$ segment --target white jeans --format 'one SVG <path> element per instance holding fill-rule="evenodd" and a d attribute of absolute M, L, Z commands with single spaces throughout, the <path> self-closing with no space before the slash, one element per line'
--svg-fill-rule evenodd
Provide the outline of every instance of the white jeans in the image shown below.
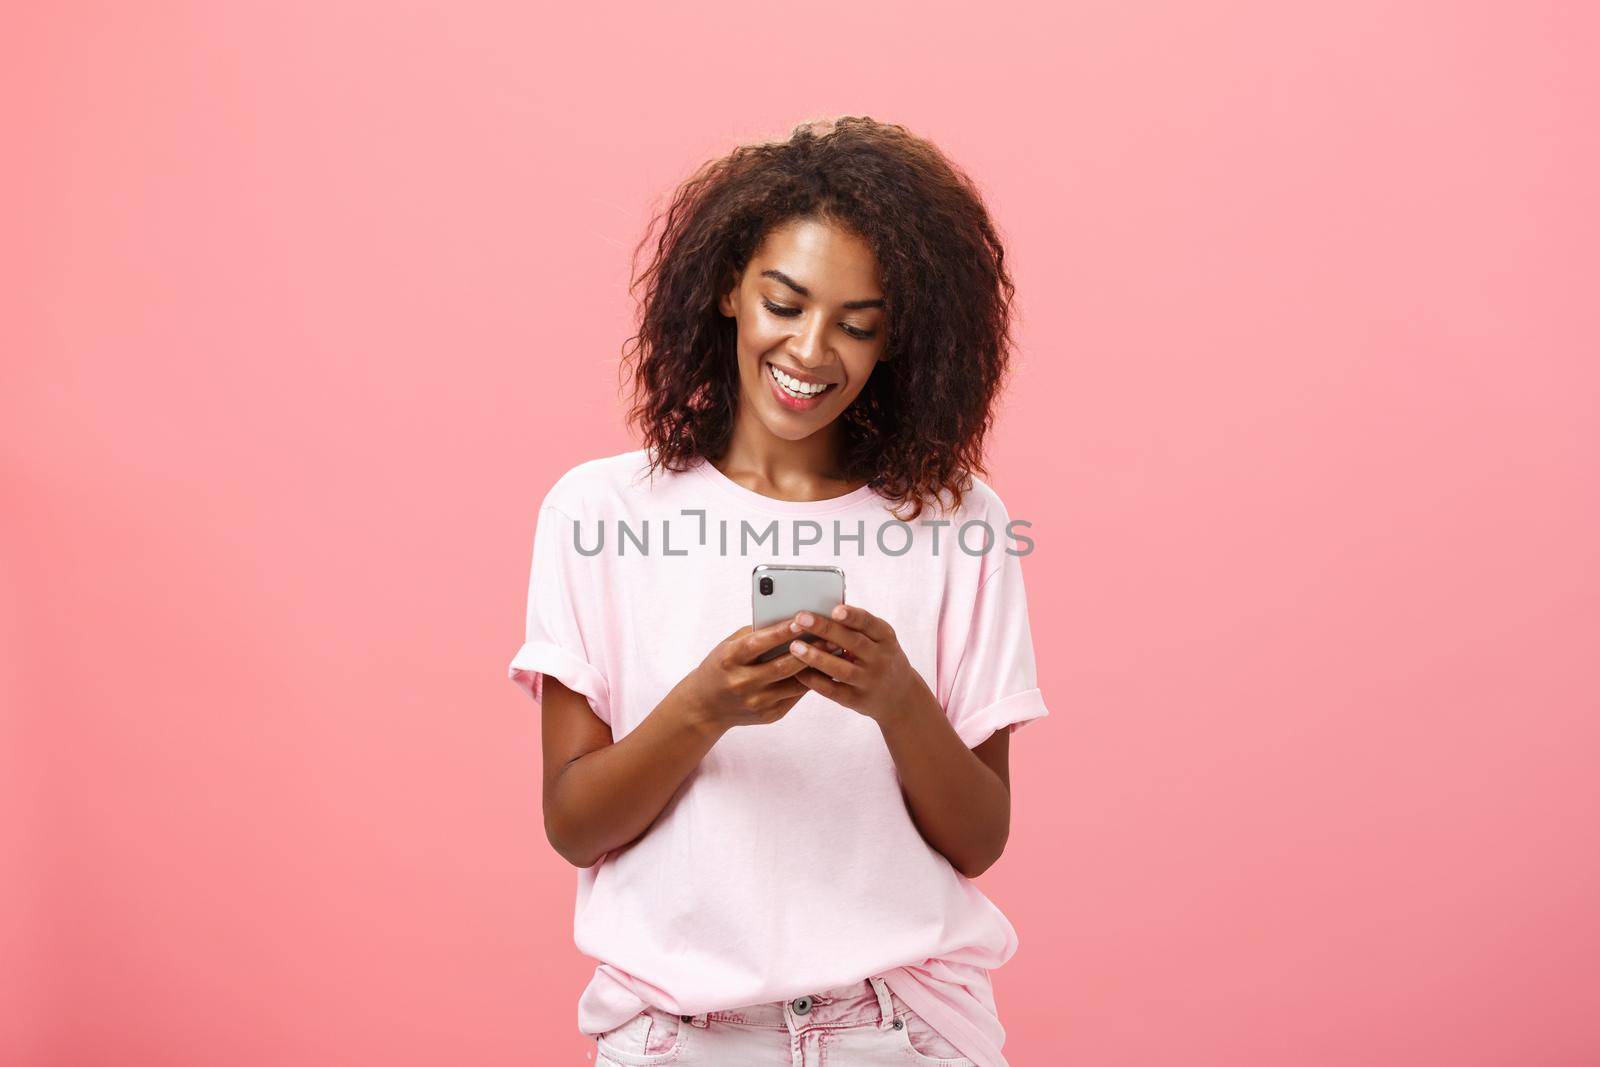
<path fill-rule="evenodd" d="M 815 1067 L 825 1062 L 846 1067 L 885 1065 L 939 1067 L 975 1067 L 973 1063 L 894 995 L 879 976 L 799 998 L 681 1017 L 652 1007 L 597 1038 L 596 1067 Z"/>

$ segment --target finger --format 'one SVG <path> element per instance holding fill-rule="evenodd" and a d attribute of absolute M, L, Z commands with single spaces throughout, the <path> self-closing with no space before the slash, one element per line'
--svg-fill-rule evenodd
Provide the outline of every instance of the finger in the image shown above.
<path fill-rule="evenodd" d="M 790 628 L 793 633 L 807 632 L 813 633 L 839 647 L 854 653 L 858 658 L 867 653 L 874 642 L 871 637 L 857 629 L 853 629 L 839 621 L 809 612 L 799 612 Z"/>
<path fill-rule="evenodd" d="M 890 641 L 894 639 L 894 632 L 887 622 L 858 606 L 845 604 L 833 608 L 832 618 L 849 628 L 864 633 L 875 642 Z"/>
<path fill-rule="evenodd" d="M 819 670 L 809 669 L 796 676 L 795 680 L 805 686 L 808 690 L 816 692 L 838 703 L 847 705 L 856 693 L 850 686 L 835 681 Z"/>
<path fill-rule="evenodd" d="M 781 684 L 773 687 L 772 692 L 775 698 L 769 706 L 769 710 L 773 707 L 791 705 L 801 697 L 812 690 L 795 678 L 784 679 Z"/>
<path fill-rule="evenodd" d="M 765 707 L 759 714 L 759 721 L 765 723 L 772 723 L 780 720 L 785 717 L 802 698 L 813 690 L 795 681 L 793 685 L 798 689 L 798 693 L 792 694 Z"/>
<path fill-rule="evenodd" d="M 856 664 L 829 653 L 811 644 L 796 640 L 790 645 L 790 653 L 805 661 L 806 665 L 815 668 L 831 678 L 845 684 L 854 684 L 859 681 L 864 673 L 863 668 Z"/>
<path fill-rule="evenodd" d="M 730 652 L 734 663 L 744 665 L 752 663 L 756 657 L 776 647 L 782 646 L 793 636 L 789 629 L 792 618 L 786 618 L 759 629 L 745 628 L 743 634 L 733 641 Z"/>
<path fill-rule="evenodd" d="M 756 664 L 752 667 L 753 677 L 758 685 L 769 686 L 791 677 L 806 668 L 807 664 L 787 650 L 783 655 L 779 656 L 768 662 Z"/>

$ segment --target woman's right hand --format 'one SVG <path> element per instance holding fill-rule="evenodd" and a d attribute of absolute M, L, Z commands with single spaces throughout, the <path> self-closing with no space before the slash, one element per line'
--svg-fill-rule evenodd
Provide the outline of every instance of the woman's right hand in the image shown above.
<path fill-rule="evenodd" d="M 794 638 L 790 616 L 759 630 L 745 625 L 715 646 L 702 662 L 673 689 L 687 713 L 706 728 L 719 734 L 734 726 L 771 723 L 780 719 L 811 689 L 793 678 L 808 666 L 790 651 L 762 664 L 755 662 L 757 656 Z"/>

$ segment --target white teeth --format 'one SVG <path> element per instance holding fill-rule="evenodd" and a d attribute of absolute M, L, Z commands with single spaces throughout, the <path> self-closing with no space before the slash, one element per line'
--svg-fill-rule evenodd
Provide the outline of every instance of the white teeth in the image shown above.
<path fill-rule="evenodd" d="M 798 399 L 806 399 L 816 396 L 829 387 L 828 385 L 819 385 L 803 382 L 787 374 L 769 362 L 768 367 L 772 376 L 785 391 Z"/>

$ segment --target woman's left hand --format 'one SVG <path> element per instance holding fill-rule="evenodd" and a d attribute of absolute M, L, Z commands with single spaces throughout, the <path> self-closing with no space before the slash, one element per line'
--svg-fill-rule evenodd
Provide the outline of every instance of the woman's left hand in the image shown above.
<path fill-rule="evenodd" d="M 923 679 L 910 664 L 890 624 L 855 605 L 839 605 L 829 618 L 801 611 L 790 627 L 791 633 L 811 633 L 828 642 L 832 650 L 796 638 L 789 649 L 808 666 L 794 677 L 811 689 L 880 723 L 911 709 L 918 700 L 936 700 Z"/>

